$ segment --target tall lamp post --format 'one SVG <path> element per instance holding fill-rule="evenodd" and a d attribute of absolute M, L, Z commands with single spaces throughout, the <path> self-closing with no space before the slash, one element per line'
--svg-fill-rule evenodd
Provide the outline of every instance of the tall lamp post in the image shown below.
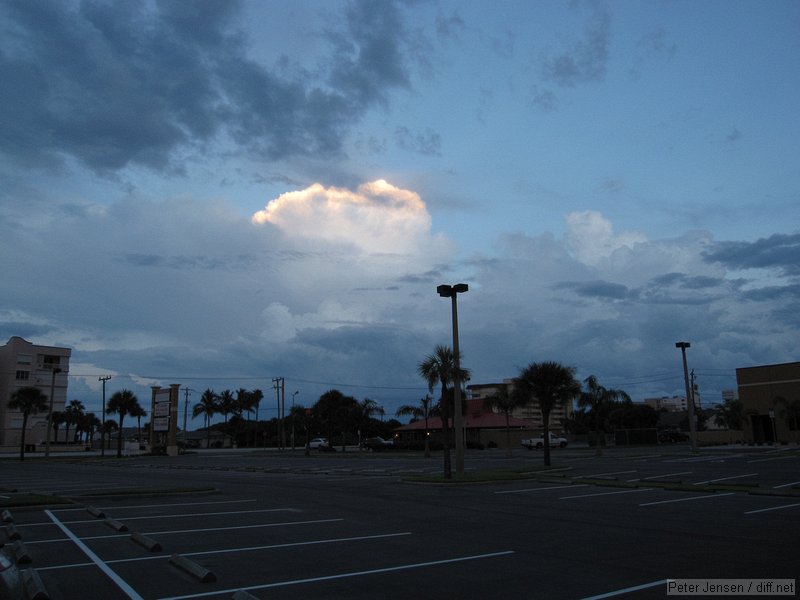
<path fill-rule="evenodd" d="M 50 451 L 50 444 L 52 425 L 53 414 L 54 394 L 55 380 L 56 374 L 61 372 L 60 367 L 53 367 L 51 375 L 51 382 L 49 404 L 49 408 L 47 424 L 46 440 L 45 453 L 45 457 L 49 457 Z"/>
<path fill-rule="evenodd" d="M 686 394 L 690 434 L 690 443 L 692 452 L 696 452 L 696 427 L 694 417 L 694 399 L 691 387 L 689 382 L 689 378 L 686 354 L 686 349 L 692 345 L 688 342 L 676 342 L 675 347 L 681 349 L 682 355 Z"/>
<path fill-rule="evenodd" d="M 455 439 L 456 471 L 459 475 L 464 473 L 464 447 L 461 396 L 460 365 L 460 357 L 458 335 L 457 294 L 468 292 L 468 284 L 460 283 L 452 286 L 448 285 L 439 285 L 436 292 L 442 297 L 451 297 L 452 313 L 454 368 L 453 382 L 454 388 L 454 433 Z"/>
<path fill-rule="evenodd" d="M 106 382 L 111 378 L 110 374 L 106 376 L 101 376 L 97 379 L 102 382 L 102 411 L 101 434 L 101 456 L 105 456 L 105 445 L 106 423 Z"/>

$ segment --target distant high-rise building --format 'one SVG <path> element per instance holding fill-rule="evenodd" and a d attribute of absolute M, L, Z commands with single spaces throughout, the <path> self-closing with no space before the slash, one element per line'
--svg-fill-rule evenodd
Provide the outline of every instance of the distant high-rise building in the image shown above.
<path fill-rule="evenodd" d="M 71 350 L 66 348 L 36 345 L 18 336 L 12 336 L 6 344 L 0 347 L 0 446 L 18 447 L 20 443 L 23 416 L 20 411 L 9 409 L 8 404 L 14 392 L 23 387 L 37 387 L 49 399 L 53 388 L 53 411 L 63 411 L 66 403 L 69 365 Z M 48 410 L 30 416 L 27 423 L 26 444 L 40 444 L 45 442 L 47 435 Z"/>

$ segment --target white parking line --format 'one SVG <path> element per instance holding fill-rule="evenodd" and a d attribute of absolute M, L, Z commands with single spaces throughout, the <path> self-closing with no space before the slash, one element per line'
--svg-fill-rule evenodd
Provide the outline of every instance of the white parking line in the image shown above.
<path fill-rule="evenodd" d="M 669 580 L 667 579 L 661 580 L 635 586 L 621 589 L 602 594 L 584 598 L 581 600 L 599 600 L 629 593 L 667 584 Z"/>
<path fill-rule="evenodd" d="M 502 551 L 492 553 L 417 563 L 361 571 L 341 573 L 339 574 L 278 582 L 254 586 L 240 587 L 186 595 L 161 598 L 160 600 L 184 600 L 209 596 L 231 594 L 240 590 L 249 591 L 328 581 L 383 573 L 387 573 L 447 564 L 498 557 L 514 554 L 514 551 Z"/>
<path fill-rule="evenodd" d="M 637 489 L 619 491 L 577 495 L 572 496 L 560 497 L 559 500 L 569 499 L 586 498 L 591 497 L 611 495 L 615 495 L 648 491 L 652 491 L 652 488 L 635 488 Z"/>
<path fill-rule="evenodd" d="M 584 479 L 588 478 L 609 476 L 614 475 L 636 473 L 638 470 L 628 470 L 626 471 L 614 472 L 595 474 L 584 475 L 576 476 L 575 479 Z"/>
<path fill-rule="evenodd" d="M 95 554 L 76 536 L 64 525 L 60 521 L 51 511 L 45 509 L 45 514 L 74 542 L 95 565 L 99 568 L 132 600 L 144 600 L 125 580 L 120 577 L 104 562 Z"/>
<path fill-rule="evenodd" d="M 244 529 L 253 529 L 312 524 L 317 524 L 343 521 L 343 518 L 334 518 L 332 519 L 327 519 L 285 522 L 262 524 L 235 526 L 230 526 L 187 530 L 185 529 L 166 531 L 160 531 L 144 532 L 142 533 L 149 536 L 158 535 L 166 535 L 188 533 L 237 530 Z M 127 532 L 122 534 L 110 534 L 98 536 L 83 536 L 82 540 L 114 539 L 112 538 L 131 537 Z M 57 539 L 40 540 L 25 542 L 29 545 L 47 543 L 63 542 L 68 540 L 61 538 Z"/>
<path fill-rule="evenodd" d="M 800 503 L 793 503 L 795 504 L 784 505 L 770 508 L 754 510 L 745 512 L 744 514 L 753 514 L 772 511 L 799 506 L 800 506 Z"/>
<path fill-rule="evenodd" d="M 546 487 L 532 488 L 521 489 L 515 490 L 511 490 L 495 491 L 494 494 L 509 494 L 531 492 L 547 490 L 570 488 L 588 487 L 588 484 L 570 484 L 568 485 L 550 486 Z"/>
<path fill-rule="evenodd" d="M 650 506 L 654 505 L 672 503 L 689 501 L 713 498 L 718 498 L 726 496 L 733 495 L 733 491 L 728 493 L 723 493 L 711 494 L 700 496 L 692 496 L 694 497 L 676 499 L 659 501 L 639 504 L 640 507 L 645 506 Z"/>
<path fill-rule="evenodd" d="M 764 462 L 778 460 L 797 458 L 797 455 L 784 455 L 786 456 L 768 457 L 770 458 L 755 459 L 747 461 L 749 463 Z"/>
<path fill-rule="evenodd" d="M 773 489 L 778 489 L 786 487 L 792 487 L 790 486 L 800 485 L 800 481 L 796 481 L 798 482 L 795 482 L 779 485 L 773 487 Z"/>
<path fill-rule="evenodd" d="M 688 475 L 693 473 L 690 471 L 688 472 L 679 472 L 660 475 L 657 475 L 649 477 L 643 478 L 645 480 L 650 480 L 663 478 L 676 476 L 683 475 Z"/>
<path fill-rule="evenodd" d="M 382 534 L 342 538 L 324 539 L 249 547 L 244 547 L 196 552 L 182 552 L 181 556 L 194 556 L 214 554 L 222 554 L 240 552 L 246 552 L 316 545 L 370 540 L 412 535 L 411 531 L 398 533 Z M 154 555 L 141 557 L 110 560 L 105 562 L 109 564 L 136 562 L 152 560 L 170 560 L 170 555 Z M 56 570 L 88 566 L 93 563 L 70 563 L 72 564 L 56 565 L 37 568 L 37 571 Z"/>
<path fill-rule="evenodd" d="M 703 481 L 694 483 L 693 485 L 700 485 L 717 482 L 748 477 L 758 476 L 758 473 L 749 473 L 751 474 L 746 474 L 735 476 L 726 477 Z"/>
<path fill-rule="evenodd" d="M 247 499 L 243 500 L 214 501 L 200 502 L 191 502 L 171 503 L 161 504 L 139 505 L 115 506 L 111 507 L 115 510 L 119 509 L 146 508 L 158 508 L 175 506 L 183 508 L 188 506 L 225 504 L 244 503 L 256 502 L 256 499 Z M 80 511 L 85 512 L 85 507 L 79 507 L 75 508 L 65 508 L 51 509 L 55 512 L 60 512 Z M 102 508 L 109 508 L 107 507 L 99 507 Z"/>

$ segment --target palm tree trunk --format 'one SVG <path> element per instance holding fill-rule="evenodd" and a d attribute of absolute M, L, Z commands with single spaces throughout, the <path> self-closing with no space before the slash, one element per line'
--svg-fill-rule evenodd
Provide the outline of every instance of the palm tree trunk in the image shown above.
<path fill-rule="evenodd" d="M 544 466 L 551 466 L 550 447 L 550 440 L 549 417 L 549 411 L 542 410 L 543 422 L 543 435 L 544 441 L 543 445 L 544 455 Z"/>

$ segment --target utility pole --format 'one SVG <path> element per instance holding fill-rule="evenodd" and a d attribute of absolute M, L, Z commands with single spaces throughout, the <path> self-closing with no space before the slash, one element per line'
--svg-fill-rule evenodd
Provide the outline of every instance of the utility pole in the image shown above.
<path fill-rule="evenodd" d="M 680 341 L 675 343 L 675 347 L 681 349 L 682 357 L 686 395 L 688 414 L 690 433 L 690 437 L 691 453 L 697 452 L 696 437 L 696 426 L 694 418 L 694 406 L 693 395 L 689 379 L 686 355 L 686 349 L 692 346 L 689 342 Z"/>
<path fill-rule="evenodd" d="M 283 404 L 284 384 L 284 378 L 282 377 L 272 378 L 273 386 L 276 391 L 277 408 L 279 432 L 278 439 L 278 444 L 280 449 L 283 450 L 285 445 L 285 436 L 283 424 L 283 413 L 282 408 Z"/>
<path fill-rule="evenodd" d="M 112 378 L 109 374 L 105 376 L 100 376 L 97 380 L 102 382 L 102 402 L 101 447 L 101 456 L 105 456 L 105 441 L 106 423 L 105 419 L 106 415 L 106 382 Z"/>

